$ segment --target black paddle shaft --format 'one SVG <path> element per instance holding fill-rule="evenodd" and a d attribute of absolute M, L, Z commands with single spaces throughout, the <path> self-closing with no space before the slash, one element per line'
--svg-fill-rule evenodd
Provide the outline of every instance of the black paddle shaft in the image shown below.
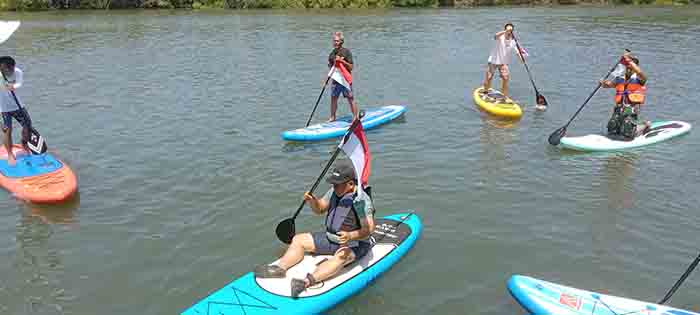
<path fill-rule="evenodd" d="M 364 115 L 362 111 L 360 114 L 360 118 L 354 121 L 349 128 L 342 141 L 331 157 L 328 163 L 327 163 L 319 177 L 316 180 L 309 192 L 312 194 L 333 163 L 342 149 L 342 144 L 346 143 L 356 127 L 360 122 L 360 120 Z M 302 209 L 305 204 L 305 200 L 303 200 L 293 216 L 292 220 L 296 219 L 296 218 Z"/>
<path fill-rule="evenodd" d="M 658 304 L 663 304 L 669 300 L 670 298 L 691 273 L 697 266 L 700 262 L 700 254 L 699 256 L 695 258 L 695 259 L 686 270 L 685 272 L 669 291 L 660 301 Z"/>
<path fill-rule="evenodd" d="M 324 92 L 327 85 L 331 77 L 329 74 L 323 86 L 322 90 L 319 95 L 316 102 L 314 107 L 310 115 L 305 126 L 306 127 L 308 127 L 310 123 L 315 112 Z"/>
<path fill-rule="evenodd" d="M 598 84 L 594 90 L 588 97 L 575 113 L 562 129 L 566 129 L 568 126 L 574 119 L 588 102 L 597 92 L 601 87 L 602 86 L 601 82 L 598 82 Z M 605 80 L 615 69 L 619 63 L 619 62 L 615 63 L 608 73 L 604 76 L 602 80 Z"/>
<path fill-rule="evenodd" d="M 522 57 L 523 63 L 526 69 L 526 71 L 528 74 L 530 80 L 537 95 L 539 95 L 539 93 L 533 78 L 531 74 L 530 70 L 525 60 L 524 56 L 522 56 L 522 51 L 521 47 L 518 42 L 517 39 L 514 34 L 511 33 L 512 36 L 515 41 L 517 47 L 521 57 Z"/>

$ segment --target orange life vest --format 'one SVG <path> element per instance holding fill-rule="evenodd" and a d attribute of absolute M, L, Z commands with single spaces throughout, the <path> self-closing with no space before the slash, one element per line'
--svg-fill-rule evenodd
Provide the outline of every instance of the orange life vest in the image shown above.
<path fill-rule="evenodd" d="M 615 89 L 616 89 L 615 102 L 617 104 L 621 104 L 625 102 L 636 105 L 643 104 L 645 100 L 646 90 L 646 86 L 642 85 L 640 80 L 635 73 L 628 80 L 620 79 L 616 80 L 616 84 Z"/>

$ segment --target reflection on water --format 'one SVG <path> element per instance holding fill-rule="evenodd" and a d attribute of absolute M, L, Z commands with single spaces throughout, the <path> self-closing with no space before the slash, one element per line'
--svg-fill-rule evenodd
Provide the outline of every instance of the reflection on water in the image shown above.
<path fill-rule="evenodd" d="M 617 154 L 604 158 L 601 178 L 607 182 L 608 209 L 612 210 L 619 209 L 629 209 L 635 207 L 634 190 L 632 186 L 632 180 L 635 172 L 635 165 L 639 157 L 636 153 L 629 152 L 622 154 Z"/>
<path fill-rule="evenodd" d="M 63 278 L 65 265 L 63 261 L 62 250 L 56 247 L 52 239 L 58 233 L 77 229 L 77 221 L 75 217 L 75 211 L 79 205 L 79 196 L 69 202 L 58 206 L 52 205 L 39 205 L 26 203 L 22 205 L 23 211 L 16 228 L 17 252 L 15 258 L 16 271 L 14 284 L 7 288 L 8 297 L 24 297 L 23 303 L 15 303 L 13 307 L 18 308 L 23 306 L 23 311 L 9 312 L 11 314 L 70 314 L 71 303 L 75 298 L 65 286 Z M 0 290 L 0 299 L 3 294 Z"/>
<path fill-rule="evenodd" d="M 479 134 L 479 138 L 481 145 L 480 155 L 482 166 L 486 172 L 486 178 L 493 179 L 503 178 L 502 173 L 512 162 L 512 158 L 505 149 L 506 145 L 513 143 L 514 139 L 514 133 L 518 131 L 513 129 L 518 125 L 518 121 L 507 120 L 496 118 L 482 113 L 481 117 L 482 121 Z"/>
<path fill-rule="evenodd" d="M 75 214 L 76 210 L 79 208 L 80 202 L 80 192 L 76 192 L 73 198 L 63 203 L 54 205 L 25 204 L 25 216 L 32 216 L 38 218 L 47 224 L 61 224 L 68 225 L 77 224 Z"/>

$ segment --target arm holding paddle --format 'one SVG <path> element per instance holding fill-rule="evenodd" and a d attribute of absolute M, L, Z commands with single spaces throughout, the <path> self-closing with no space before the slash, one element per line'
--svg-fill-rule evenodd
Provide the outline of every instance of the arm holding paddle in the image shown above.
<path fill-rule="evenodd" d="M 636 74 L 638 78 L 642 83 L 643 86 L 646 82 L 647 78 L 639 66 L 636 60 L 637 60 L 631 53 L 629 50 L 626 50 L 619 62 L 620 65 L 624 66 L 624 69 L 628 72 L 625 74 L 617 74 L 620 75 L 627 75 Z M 615 81 L 602 79 L 599 82 L 603 88 L 613 88 L 617 85 Z"/>
<path fill-rule="evenodd" d="M 328 200 L 324 198 L 320 199 L 316 198 L 312 193 L 307 191 L 306 193 L 305 191 L 303 198 L 307 203 L 314 213 L 318 214 L 322 214 L 326 212 L 328 209 L 329 204 Z"/>
<path fill-rule="evenodd" d="M 344 65 L 348 71 L 352 71 L 353 69 L 353 63 L 350 61 L 348 61 L 344 58 L 346 57 L 336 55 L 336 60 Z"/>
<path fill-rule="evenodd" d="M 13 92 L 21 87 L 23 83 L 23 73 L 20 71 L 13 71 L 14 78 L 14 82 L 10 82 L 9 83 L 3 72 L 3 80 L 2 89 L 8 91 Z M 10 70 L 5 70 L 8 71 Z"/>
<path fill-rule="evenodd" d="M 600 82 L 601 87 L 606 88 L 614 88 L 615 86 L 615 84 L 610 80 L 606 80 L 602 79 L 598 81 Z"/>
<path fill-rule="evenodd" d="M 19 88 L 23 85 L 23 72 L 19 71 L 16 71 L 15 74 L 15 82 L 7 86 L 10 91 L 14 91 Z"/>
<path fill-rule="evenodd" d="M 621 63 L 623 64 L 629 69 L 636 74 L 637 74 L 638 78 L 644 82 L 648 79 L 636 62 L 634 61 L 635 59 L 628 50 L 623 55 L 621 59 Z"/>

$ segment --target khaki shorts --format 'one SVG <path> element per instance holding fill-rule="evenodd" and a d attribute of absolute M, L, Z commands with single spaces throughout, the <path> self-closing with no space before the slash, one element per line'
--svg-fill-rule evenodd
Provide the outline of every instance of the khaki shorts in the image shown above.
<path fill-rule="evenodd" d="M 506 79 L 509 77 L 509 72 L 508 65 L 504 64 L 495 64 L 489 63 L 488 66 L 487 72 L 490 76 L 494 74 L 496 70 L 499 70 L 500 76 L 501 78 Z"/>

